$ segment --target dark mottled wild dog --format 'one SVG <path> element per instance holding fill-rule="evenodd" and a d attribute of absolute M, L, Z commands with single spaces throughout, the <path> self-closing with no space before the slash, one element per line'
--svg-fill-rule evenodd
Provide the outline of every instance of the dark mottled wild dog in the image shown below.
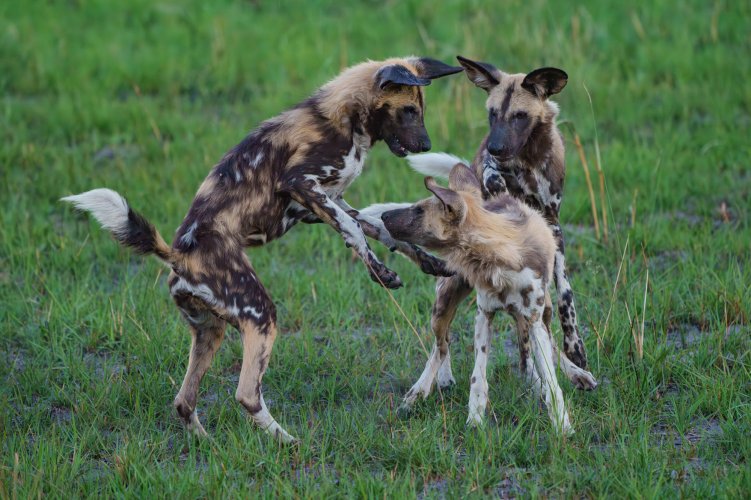
<path fill-rule="evenodd" d="M 472 168 L 482 181 L 484 199 L 491 199 L 501 193 L 508 193 L 540 211 L 551 226 L 556 242 L 554 277 L 557 293 L 558 311 L 564 335 L 564 354 L 580 368 L 587 368 L 587 359 L 584 346 L 579 336 L 573 292 L 567 276 L 564 257 L 564 240 L 559 219 L 565 172 L 563 140 L 555 122 L 559 106 L 548 98 L 565 88 L 568 77 L 564 71 L 554 68 L 541 68 L 526 74 L 507 74 L 487 63 L 473 61 L 459 56 L 458 59 L 470 80 L 489 94 L 486 103 L 489 116 L 490 131 L 483 140 L 472 163 Z M 444 324 L 452 320 L 458 304 L 469 292 L 469 286 L 458 276 L 443 279 L 447 283 L 440 283 L 433 319 L 434 324 Z M 410 161 L 417 170 L 427 175 L 434 175 L 429 165 L 437 160 L 432 154 L 421 161 L 419 156 Z M 592 389 L 589 384 L 576 386 L 581 389 Z M 446 369 L 450 372 L 450 360 Z"/>
<path fill-rule="evenodd" d="M 534 388 L 543 398 L 555 428 L 564 433 L 571 433 L 570 420 L 555 373 L 555 363 L 559 362 L 564 373 L 572 380 L 587 384 L 595 384 L 592 375 L 557 353 L 550 330 L 552 310 L 548 288 L 553 273 L 556 245 L 552 231 L 541 215 L 511 195 L 502 193 L 487 201 L 483 200 L 481 183 L 468 166 L 457 162 L 442 174 L 449 175 L 449 188 L 441 187 L 429 176 L 424 183 L 434 196 L 411 205 L 395 208 L 396 204 L 376 205 L 363 210 L 371 215 L 381 214 L 385 226 L 392 236 L 422 246 L 444 257 L 448 268 L 456 273 L 465 285 L 477 291 L 477 310 L 474 341 L 475 364 L 471 379 L 468 424 L 474 425 L 482 423 L 488 397 L 486 368 L 490 345 L 490 326 L 496 311 L 505 310 L 515 319 L 521 356 L 521 369 Z M 402 407 L 409 409 L 419 396 L 427 397 L 436 379 L 441 386 L 454 382 L 447 361 L 449 357 L 449 321 L 441 322 L 443 318 L 434 314 L 432 319 L 436 340 L 422 375 L 405 396 Z M 443 288 L 455 286 L 456 281 L 440 280 L 437 285 L 438 299 L 453 300 L 461 294 Z"/>
<path fill-rule="evenodd" d="M 397 157 L 430 149 L 430 140 L 423 121 L 423 88 L 433 79 L 462 71 L 433 59 L 415 57 L 363 63 L 346 70 L 304 102 L 263 123 L 222 158 L 202 184 L 170 247 L 148 221 L 132 210 L 119 194 L 103 188 L 63 199 L 91 212 L 123 244 L 145 254 L 153 253 L 173 269 L 168 279 L 171 295 L 192 330 L 192 342 L 187 372 L 173 405 L 190 430 L 206 434 L 195 413 L 198 386 L 224 336 L 227 322 L 240 331 L 243 343 L 243 362 L 235 398 L 247 409 L 255 423 L 284 442 L 294 440 L 271 416 L 263 400 L 261 383 L 277 332 L 275 307 L 244 252 L 245 247 L 262 245 L 281 236 L 298 222 L 324 222 L 332 226 L 365 263 L 372 279 L 392 289 L 401 286 L 400 278 L 377 259 L 365 239 L 367 235 L 410 257 L 427 273 L 447 275 L 442 262 L 410 244 L 393 240 L 384 229 L 380 219 L 362 217 L 343 200 L 342 193 L 362 171 L 366 155 L 375 142 L 383 140 Z"/>

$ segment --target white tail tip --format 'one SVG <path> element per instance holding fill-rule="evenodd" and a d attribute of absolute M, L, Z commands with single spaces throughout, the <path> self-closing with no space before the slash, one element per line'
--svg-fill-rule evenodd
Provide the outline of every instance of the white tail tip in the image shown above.
<path fill-rule="evenodd" d="M 469 167 L 469 163 L 465 160 L 453 155 L 445 153 L 422 153 L 424 154 L 408 155 L 407 159 L 411 167 L 416 171 L 424 175 L 442 178 L 448 178 L 452 168 L 459 162 Z"/>
<path fill-rule="evenodd" d="M 78 209 L 90 212 L 104 228 L 116 234 L 123 234 L 127 231 L 129 207 L 125 199 L 116 192 L 112 190 L 104 188 L 99 188 L 81 194 L 64 197 L 60 200 L 72 203 Z"/>
<path fill-rule="evenodd" d="M 399 209 L 408 208 L 413 204 L 407 203 L 381 203 L 377 204 L 373 204 L 358 211 L 363 216 L 379 218 L 385 212 L 392 210 Z"/>

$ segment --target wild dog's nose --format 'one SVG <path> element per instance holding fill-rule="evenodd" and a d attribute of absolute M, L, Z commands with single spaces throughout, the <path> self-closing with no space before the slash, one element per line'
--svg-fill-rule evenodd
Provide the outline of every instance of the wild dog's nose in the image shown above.
<path fill-rule="evenodd" d="M 506 149 L 503 145 L 490 143 L 487 145 L 487 149 L 490 154 L 494 156 L 505 156 L 506 150 Z"/>
<path fill-rule="evenodd" d="M 421 140 L 419 146 L 421 152 L 426 152 L 430 150 L 432 146 L 431 142 L 429 138 L 424 138 L 426 139 Z"/>

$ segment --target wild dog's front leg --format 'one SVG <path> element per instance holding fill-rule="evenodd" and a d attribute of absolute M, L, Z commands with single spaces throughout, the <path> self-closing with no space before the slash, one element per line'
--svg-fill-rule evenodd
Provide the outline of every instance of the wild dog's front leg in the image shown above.
<path fill-rule="evenodd" d="M 530 336 L 531 326 L 526 316 L 522 314 L 519 310 L 514 307 L 509 309 L 515 320 L 517 332 L 517 339 L 520 358 L 519 363 L 521 373 L 532 388 L 536 395 L 540 396 L 542 390 L 540 377 L 535 367 L 530 351 Z"/>
<path fill-rule="evenodd" d="M 554 281 L 556 286 L 558 301 L 558 311 L 562 329 L 564 334 L 564 353 L 574 364 L 585 370 L 587 366 L 587 358 L 584 346 L 578 332 L 577 316 L 575 308 L 573 292 L 565 269 L 564 238 L 560 225 L 556 219 L 551 226 L 555 237 L 557 246 L 555 255 L 554 270 Z"/>
<path fill-rule="evenodd" d="M 549 294 L 546 290 L 545 296 L 543 318 L 543 323 L 550 337 L 551 344 L 553 347 L 553 355 L 555 360 L 558 360 L 559 365 L 566 376 L 578 389 L 589 390 L 594 390 L 597 386 L 597 382 L 590 372 L 577 366 L 567 358 L 564 352 L 558 350 L 554 339 L 552 336 L 551 322 L 552 316 L 552 302 Z"/>
<path fill-rule="evenodd" d="M 487 195 L 486 198 L 498 195 L 499 193 L 507 191 L 506 183 L 500 171 L 500 167 L 497 161 L 486 151 L 484 155 L 482 167 L 482 182 L 484 190 Z"/>
<path fill-rule="evenodd" d="M 435 288 L 436 296 L 431 315 L 431 328 L 442 349 L 446 351 L 437 375 L 437 383 L 443 389 L 447 389 L 456 384 L 452 372 L 450 350 L 450 326 L 454 318 L 459 305 L 465 300 L 472 290 L 472 286 L 460 275 L 455 275 L 450 277 L 438 279 Z"/>
<path fill-rule="evenodd" d="M 285 190 L 293 199 L 312 212 L 324 222 L 328 224 L 341 234 L 346 244 L 353 249 L 366 265 L 372 280 L 388 288 L 394 289 L 402 286 L 402 282 L 396 273 L 389 269 L 379 261 L 368 245 L 359 223 L 350 216 L 328 196 L 317 182 L 311 179 L 306 179 L 289 183 Z"/>
<path fill-rule="evenodd" d="M 391 251 L 397 251 L 417 264 L 424 273 L 436 276 L 450 276 L 454 274 L 446 266 L 444 261 L 424 251 L 416 245 L 393 238 L 386 228 L 380 216 L 384 212 L 396 208 L 410 207 L 410 203 L 398 204 L 393 203 L 373 205 L 359 211 L 348 205 L 343 199 L 339 197 L 336 201 L 339 206 L 360 223 L 365 235 L 379 241 Z"/>
<path fill-rule="evenodd" d="M 440 388 L 445 389 L 456 383 L 451 372 L 449 342 L 449 327 L 454 317 L 457 307 L 467 296 L 472 289 L 460 275 L 446 278 L 438 278 L 436 285 L 436 298 L 433 308 L 431 326 L 435 337 L 435 341 L 427 363 L 419 379 L 405 395 L 400 410 L 405 411 L 410 409 L 420 395 L 424 400 L 431 391 L 433 383 L 436 378 Z"/>
<path fill-rule="evenodd" d="M 475 323 L 474 350 L 475 352 L 475 365 L 472 374 L 471 379 L 469 403 L 469 412 L 467 422 L 468 425 L 480 425 L 483 421 L 488 399 L 487 363 L 490 345 L 490 327 L 494 313 L 485 311 L 478 307 Z"/>

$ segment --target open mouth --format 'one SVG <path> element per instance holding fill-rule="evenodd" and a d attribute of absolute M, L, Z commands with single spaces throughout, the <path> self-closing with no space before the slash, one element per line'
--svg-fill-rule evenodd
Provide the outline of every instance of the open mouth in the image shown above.
<path fill-rule="evenodd" d="M 406 147 L 402 145 L 398 138 L 396 136 L 392 136 L 387 142 L 388 145 L 393 154 L 399 157 L 404 157 L 410 152 Z"/>

